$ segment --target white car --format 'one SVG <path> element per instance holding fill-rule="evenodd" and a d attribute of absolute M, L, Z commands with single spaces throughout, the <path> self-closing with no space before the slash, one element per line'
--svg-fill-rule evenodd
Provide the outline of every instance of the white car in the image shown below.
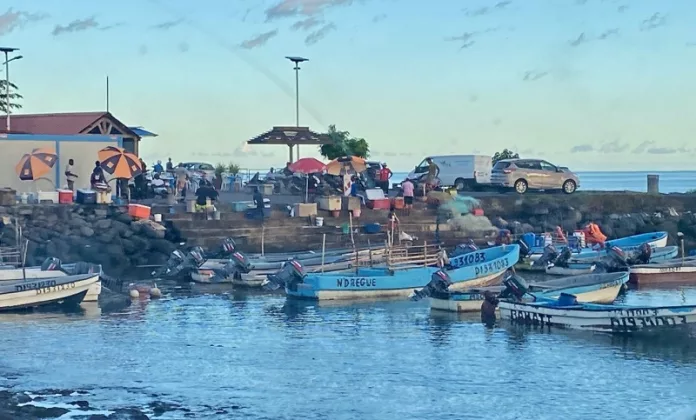
<path fill-rule="evenodd" d="M 426 158 L 410 172 L 407 178 L 412 180 L 417 179 L 424 175 L 428 172 L 428 164 L 427 159 L 430 158 L 439 168 L 439 173 L 438 177 L 442 186 L 453 186 L 459 191 L 472 189 L 481 184 L 489 184 L 491 175 L 492 163 L 492 157 L 484 155 L 449 155 L 447 156 L 431 156 Z"/>
<path fill-rule="evenodd" d="M 215 168 L 211 164 L 199 162 L 184 162 L 176 166 L 183 167 L 190 172 L 196 172 L 205 176 L 207 180 L 211 181 L 215 178 L 216 174 L 215 173 Z"/>

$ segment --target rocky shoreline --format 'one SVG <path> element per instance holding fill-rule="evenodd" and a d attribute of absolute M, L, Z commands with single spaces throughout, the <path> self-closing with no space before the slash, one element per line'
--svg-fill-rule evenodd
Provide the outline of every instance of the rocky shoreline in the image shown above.
<path fill-rule="evenodd" d="M 22 229 L 22 238 L 28 240 L 26 260 L 28 265 L 39 265 L 48 257 L 56 257 L 67 263 L 83 261 L 102 265 L 105 272 L 112 276 L 124 276 L 136 266 L 163 264 L 182 239 L 175 234 L 176 229 L 167 229 L 163 226 L 147 220 L 134 220 L 124 208 L 115 207 L 80 205 L 66 206 L 49 204 L 0 207 L 0 217 L 5 216 L 12 224 L 2 226 L 0 230 L 0 246 L 17 246 L 15 223 L 18 222 Z"/>

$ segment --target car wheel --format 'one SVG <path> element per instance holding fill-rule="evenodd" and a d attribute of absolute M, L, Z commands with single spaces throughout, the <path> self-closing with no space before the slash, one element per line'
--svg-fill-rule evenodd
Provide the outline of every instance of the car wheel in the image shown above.
<path fill-rule="evenodd" d="M 527 192 L 528 186 L 528 185 L 527 181 L 523 179 L 518 179 L 514 184 L 515 191 L 519 194 L 523 194 Z"/>
<path fill-rule="evenodd" d="M 572 180 L 566 180 L 563 184 L 562 188 L 563 192 L 567 194 L 571 194 L 575 192 L 576 188 L 576 183 Z"/>

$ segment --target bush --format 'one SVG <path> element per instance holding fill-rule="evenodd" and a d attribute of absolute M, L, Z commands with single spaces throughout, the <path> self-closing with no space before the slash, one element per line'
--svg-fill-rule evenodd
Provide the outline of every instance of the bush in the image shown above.
<path fill-rule="evenodd" d="M 240 171 L 241 170 L 240 166 L 232 162 L 230 162 L 227 167 L 227 171 L 229 172 L 233 175 L 237 175 Z"/>
<path fill-rule="evenodd" d="M 215 167 L 215 173 L 217 177 L 219 177 L 227 170 L 227 166 L 221 163 L 218 163 Z"/>

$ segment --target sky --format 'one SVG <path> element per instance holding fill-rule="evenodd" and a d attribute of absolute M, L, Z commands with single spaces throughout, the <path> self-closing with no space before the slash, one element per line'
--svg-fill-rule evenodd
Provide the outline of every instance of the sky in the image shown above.
<path fill-rule="evenodd" d="M 313 0 L 123 0 L 116 2 L 33 0 L 5 0 L 0 8 L 0 46 L 17 47 L 24 58 L 11 62 L 10 76 L 24 97 L 22 113 L 105 111 L 106 75 L 110 81 L 110 111 L 122 122 L 158 133 L 159 137 L 142 139 L 141 153 L 147 161 L 172 157 L 174 161 L 235 162 L 248 169 L 281 166 L 287 161 L 287 146 L 245 146 L 245 141 L 277 125 L 295 125 L 295 79 L 289 55 L 309 58 L 300 71 L 300 125 L 322 133 L 331 124 L 369 141 L 372 159 L 386 161 L 396 170 L 410 170 L 427 155 L 458 154 L 490 154 L 506 148 L 577 170 L 691 170 L 696 156 L 696 118 L 690 116 L 696 108 L 696 2 L 689 0 Z M 302 147 L 301 156 L 319 156 L 315 147 Z"/>

